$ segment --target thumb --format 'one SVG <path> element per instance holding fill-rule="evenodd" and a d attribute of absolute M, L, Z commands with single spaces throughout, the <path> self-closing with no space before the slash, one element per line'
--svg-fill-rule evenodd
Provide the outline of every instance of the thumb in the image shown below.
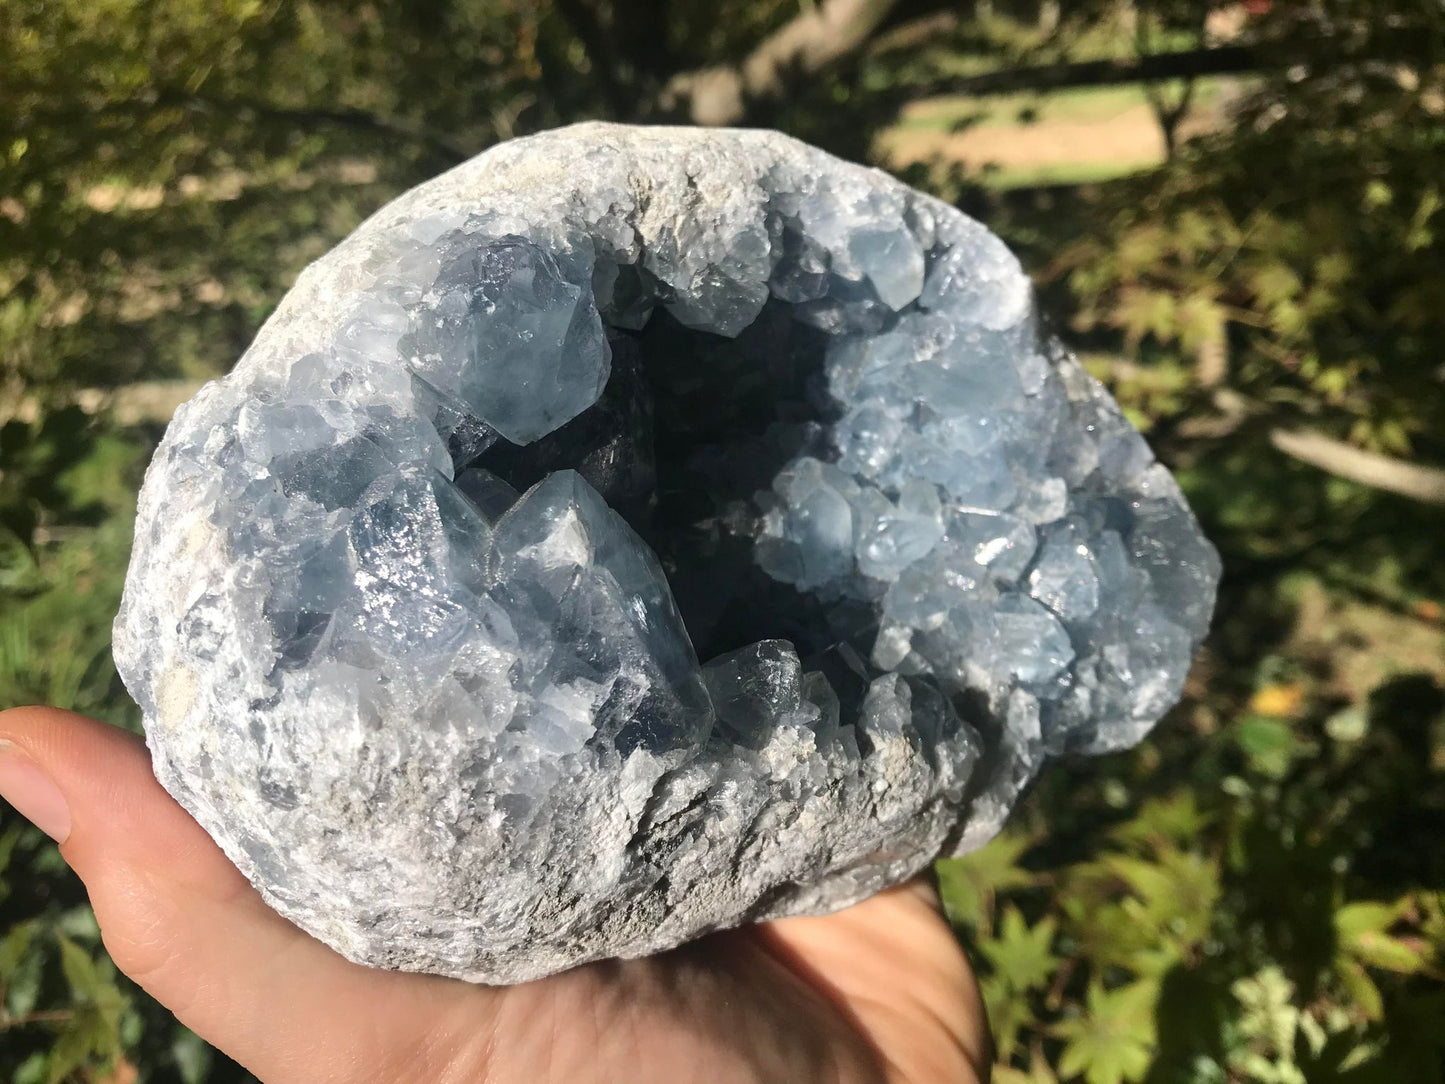
<path fill-rule="evenodd" d="M 458 1066 L 437 1063 L 451 1044 L 438 1040 L 450 1022 L 485 1033 L 496 992 L 436 978 L 377 971 L 352 964 L 272 911 L 202 829 L 155 781 L 143 743 L 127 733 L 74 714 L 42 707 L 0 712 L 0 794 L 60 843 L 63 856 L 85 883 L 106 944 L 117 966 L 201 1035 L 266 1081 L 442 1079 Z"/>

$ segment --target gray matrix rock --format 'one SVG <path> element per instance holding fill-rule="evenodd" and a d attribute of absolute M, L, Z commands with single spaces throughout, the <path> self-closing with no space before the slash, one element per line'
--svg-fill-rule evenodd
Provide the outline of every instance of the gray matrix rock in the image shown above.
<path fill-rule="evenodd" d="M 143 711 L 157 775 L 279 912 L 357 962 L 500 983 L 532 979 L 594 958 L 651 954 L 722 926 L 842 907 L 989 839 L 1047 755 L 1130 746 L 1176 699 L 1211 612 L 1219 564 L 1173 481 L 1098 384 L 1038 330 L 1028 279 L 999 239 L 948 205 L 775 133 L 588 124 L 505 143 L 389 204 L 302 276 L 230 375 L 207 386 L 177 413 L 146 479 L 114 654 Z"/>

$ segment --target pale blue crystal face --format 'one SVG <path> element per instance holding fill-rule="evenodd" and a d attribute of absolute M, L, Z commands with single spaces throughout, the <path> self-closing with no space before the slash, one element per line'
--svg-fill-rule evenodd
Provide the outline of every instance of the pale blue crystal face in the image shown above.
<path fill-rule="evenodd" d="M 664 750 L 704 740 L 713 719 L 693 649 L 661 568 L 649 548 L 576 472 L 562 469 L 537 484 L 498 521 L 488 557 L 493 594 L 509 612 L 519 630 L 531 630 L 538 640 L 524 649 L 518 663 L 529 676 L 521 683 L 535 708 L 515 721 L 519 730 L 547 734 L 548 750 L 559 755 L 577 752 L 599 737 L 626 753 L 640 745 Z"/>
<path fill-rule="evenodd" d="M 999 240 L 948 206 L 774 136 L 717 132 L 675 154 L 666 131 L 601 129 L 539 168 L 518 148 L 406 197 L 311 272 L 239 367 L 180 411 L 148 477 L 116 651 L 122 674 L 144 707 L 159 775 L 278 906 L 356 959 L 500 981 L 531 977 L 600 955 L 648 951 L 745 918 L 837 907 L 987 838 L 1047 754 L 1131 745 L 1177 698 L 1210 616 L 1220 565 L 1171 478 L 1098 384 L 1036 329 L 1028 278 Z"/>
<path fill-rule="evenodd" d="M 830 685 L 817 674 L 806 675 L 791 642 L 771 640 L 750 645 L 712 660 L 701 671 L 720 732 L 741 746 L 756 748 L 763 746 L 774 727 L 791 725 L 807 728 L 823 741 L 837 736 L 839 705 Z"/>
<path fill-rule="evenodd" d="M 461 250 L 447 262 L 411 314 L 414 336 L 411 342 L 413 370 L 439 387 L 450 391 L 484 423 L 514 443 L 528 444 L 556 429 L 598 401 L 609 374 L 609 351 L 590 285 L 590 268 L 573 283 L 546 249 L 519 237 L 506 238 Z"/>

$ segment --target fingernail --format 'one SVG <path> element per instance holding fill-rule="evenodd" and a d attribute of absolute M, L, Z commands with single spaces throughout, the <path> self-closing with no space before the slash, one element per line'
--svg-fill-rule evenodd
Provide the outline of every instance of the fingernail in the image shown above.
<path fill-rule="evenodd" d="M 12 742 L 0 738 L 0 796 L 18 812 L 59 843 L 63 843 L 71 832 L 70 812 L 65 798 L 50 778 Z"/>

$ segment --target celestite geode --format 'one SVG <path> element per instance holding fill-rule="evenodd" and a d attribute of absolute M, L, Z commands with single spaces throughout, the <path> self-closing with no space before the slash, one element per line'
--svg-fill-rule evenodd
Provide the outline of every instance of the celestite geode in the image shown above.
<path fill-rule="evenodd" d="M 588 124 L 505 143 L 391 203 L 304 273 L 231 374 L 179 410 L 148 473 L 114 650 L 121 674 L 143 708 L 157 776 L 281 913 L 358 962 L 496 982 L 520 982 L 599 957 L 650 954 L 721 926 L 842 907 L 989 838 L 1048 754 L 1129 746 L 1174 702 L 1211 613 L 1219 564 L 1171 478 L 1098 384 L 1038 330 L 1028 280 L 1000 240 L 954 209 L 888 178 L 773 133 Z"/>

